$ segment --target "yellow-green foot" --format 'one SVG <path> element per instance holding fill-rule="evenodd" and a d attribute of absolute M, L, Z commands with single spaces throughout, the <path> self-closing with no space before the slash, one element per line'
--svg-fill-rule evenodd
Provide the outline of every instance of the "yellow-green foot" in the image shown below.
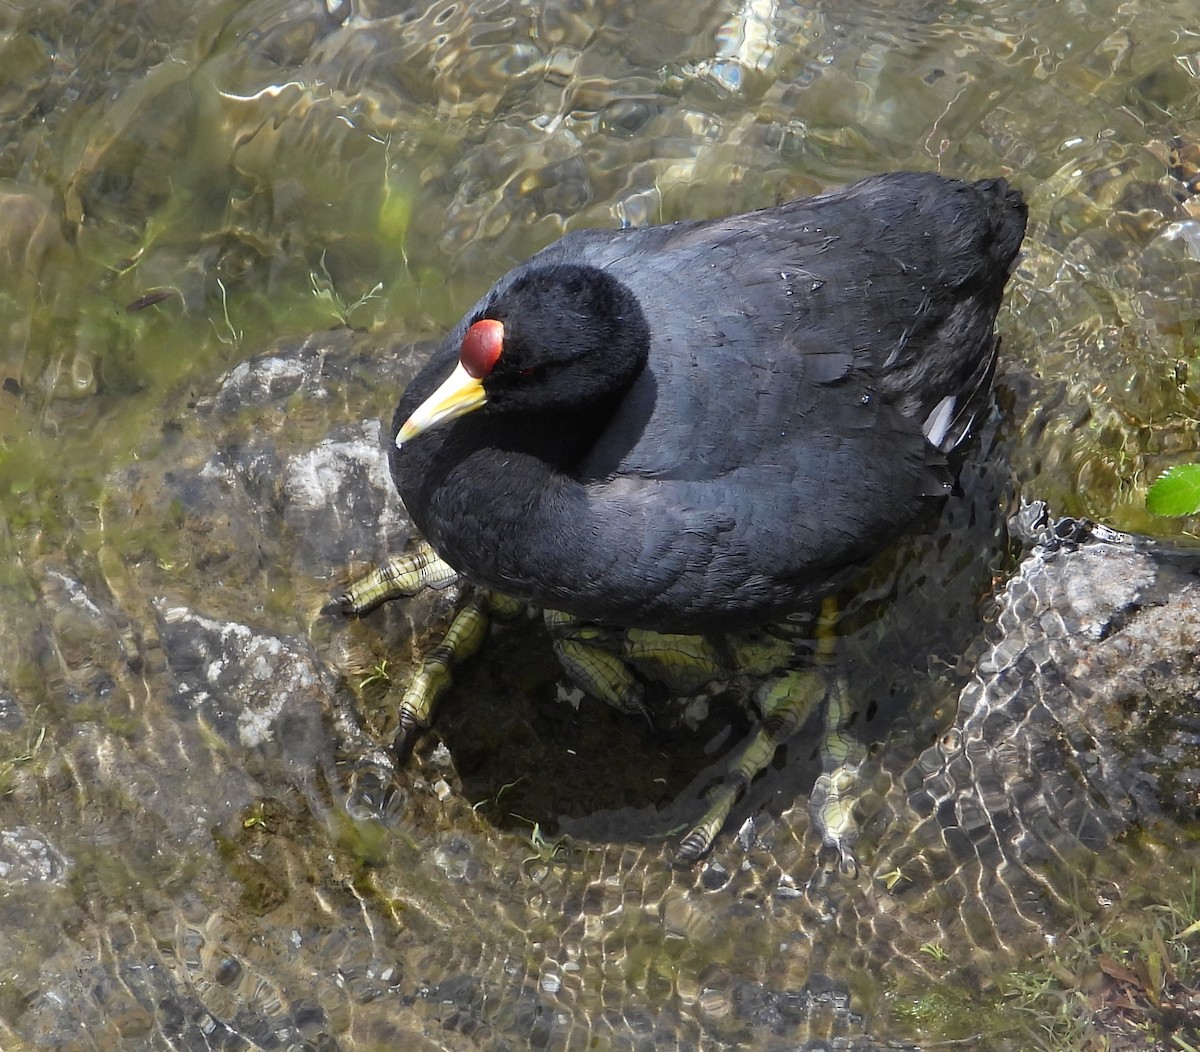
<path fill-rule="evenodd" d="M 489 621 L 486 609 L 487 595 L 475 594 L 459 609 L 439 644 L 424 656 L 421 667 L 406 689 L 399 705 L 398 726 L 394 741 L 394 751 L 402 764 L 409 756 L 419 733 L 431 724 L 438 700 L 452 681 L 452 667 L 475 654 L 486 637 Z"/>
<path fill-rule="evenodd" d="M 427 542 L 420 541 L 410 551 L 395 556 L 351 584 L 339 599 L 343 612 L 348 616 L 361 617 L 386 601 L 413 595 L 427 587 L 442 588 L 456 581 L 459 576 L 456 570 L 438 556 Z"/>
<path fill-rule="evenodd" d="M 829 694 L 824 719 L 825 728 L 821 754 L 825 770 L 816 780 L 810 798 L 810 813 L 815 831 L 821 835 L 823 847 L 836 853 L 840 873 L 849 876 L 857 876 L 858 864 L 853 848 L 859 833 L 854 811 L 860 787 L 860 771 L 867 754 L 865 746 L 851 734 L 848 728 L 855 711 L 849 702 L 845 682 L 839 680 Z"/>
<path fill-rule="evenodd" d="M 480 590 L 468 594 L 439 643 L 422 657 L 421 666 L 404 692 L 398 707 L 398 725 L 394 740 L 394 752 L 401 763 L 407 759 L 420 732 L 431 724 L 439 699 L 451 682 L 453 667 L 477 653 L 487 633 L 490 615 L 510 616 L 522 607 L 518 601 Z M 421 541 L 408 551 L 392 558 L 350 585 L 340 599 L 343 611 L 349 616 L 362 616 L 385 601 L 413 595 L 426 588 L 442 588 L 458 580 L 458 573 L 438 556 L 427 542 Z"/>
<path fill-rule="evenodd" d="M 472 657 L 479 649 L 486 637 L 492 616 L 503 618 L 511 617 L 524 607 L 520 601 L 492 592 L 477 590 L 471 594 L 460 607 L 440 642 L 424 656 L 421 667 L 405 691 L 399 706 L 398 728 L 394 741 L 394 750 L 401 764 L 407 759 L 418 735 L 431 724 L 439 700 L 452 681 L 453 667 Z"/>
<path fill-rule="evenodd" d="M 665 685 L 671 692 L 683 695 L 695 693 L 713 680 L 728 674 L 729 670 L 716 646 L 710 638 L 702 636 L 674 634 L 631 628 L 625 632 L 621 650 L 624 659 L 646 678 Z"/>
<path fill-rule="evenodd" d="M 810 671 L 787 671 L 770 680 L 757 692 L 756 701 L 763 718 L 762 724 L 736 759 L 727 769 L 710 796 L 708 809 L 698 824 L 683 837 L 675 857 L 677 863 L 687 865 L 695 862 L 709 851 L 735 805 L 754 778 L 769 766 L 778 747 L 797 732 L 825 694 L 824 681 L 818 673 Z"/>
<path fill-rule="evenodd" d="M 589 695 L 605 702 L 626 713 L 639 714 L 648 718 L 642 686 L 625 660 L 617 651 L 621 644 L 618 635 L 598 625 L 580 620 L 571 615 L 559 611 L 545 610 L 543 616 L 559 663 L 570 678 Z"/>
<path fill-rule="evenodd" d="M 543 614 L 558 659 L 569 678 L 588 694 L 622 711 L 647 715 L 641 678 L 664 684 L 671 692 L 686 695 L 733 671 L 727 658 L 709 637 L 664 633 L 643 629 L 611 630 L 562 612 L 547 610 Z"/>

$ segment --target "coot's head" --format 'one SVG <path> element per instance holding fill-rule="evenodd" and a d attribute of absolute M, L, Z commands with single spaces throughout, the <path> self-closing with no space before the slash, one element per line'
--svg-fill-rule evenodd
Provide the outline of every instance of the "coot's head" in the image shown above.
<path fill-rule="evenodd" d="M 395 437 L 398 446 L 424 431 L 487 405 L 489 413 L 537 412 L 570 413 L 594 408 L 624 391 L 644 366 L 649 351 L 650 331 L 634 294 L 623 284 L 600 268 L 571 264 L 553 264 L 524 268 L 513 280 L 497 287 L 470 319 L 461 342 L 458 365 L 440 387 L 414 411 Z"/>

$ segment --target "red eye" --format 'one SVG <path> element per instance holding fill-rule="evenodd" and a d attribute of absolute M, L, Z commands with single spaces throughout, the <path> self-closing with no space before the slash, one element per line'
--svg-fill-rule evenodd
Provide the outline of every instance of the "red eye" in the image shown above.
<path fill-rule="evenodd" d="M 504 326 L 501 321 L 490 319 L 484 319 L 471 325 L 464 336 L 460 351 L 460 364 L 471 377 L 481 379 L 487 376 L 494 367 L 503 349 Z"/>

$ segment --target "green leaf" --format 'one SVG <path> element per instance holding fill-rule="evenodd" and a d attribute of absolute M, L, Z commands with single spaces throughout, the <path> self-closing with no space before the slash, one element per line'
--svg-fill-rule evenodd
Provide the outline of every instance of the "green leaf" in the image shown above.
<path fill-rule="evenodd" d="M 1147 493 L 1146 506 L 1151 513 L 1164 516 L 1194 515 L 1200 512 L 1200 464 L 1189 464 L 1172 467 L 1156 480 Z"/>

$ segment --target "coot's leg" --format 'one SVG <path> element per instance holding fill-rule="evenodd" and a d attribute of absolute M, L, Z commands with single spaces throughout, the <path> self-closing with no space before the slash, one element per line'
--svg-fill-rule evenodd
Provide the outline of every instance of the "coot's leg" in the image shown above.
<path fill-rule="evenodd" d="M 558 660 L 570 678 L 588 694 L 628 713 L 646 715 L 643 687 L 623 657 L 619 653 L 621 633 L 615 633 L 601 626 L 559 611 L 543 610 L 543 616 Z"/>
<path fill-rule="evenodd" d="M 708 852 L 732 809 L 753 779 L 770 764 L 779 745 L 796 733 L 825 694 L 826 690 L 823 678 L 817 671 L 786 671 L 767 682 L 756 692 L 756 703 L 762 715 L 763 722 L 734 762 L 726 770 L 711 795 L 709 808 L 698 824 L 683 838 L 675 856 L 678 864 L 692 864 Z"/>
<path fill-rule="evenodd" d="M 712 638 L 695 635 L 671 634 L 639 629 L 629 629 L 624 632 L 620 648 L 623 659 L 645 678 L 665 685 L 673 694 L 688 695 L 695 693 L 712 681 L 727 676 L 730 671 L 728 661 Z"/>
<path fill-rule="evenodd" d="M 489 623 L 486 607 L 487 595 L 478 592 L 471 595 L 455 615 L 448 629 L 437 646 L 423 656 L 421 667 L 404 692 L 398 709 L 398 728 L 394 739 L 393 750 L 399 762 L 404 763 L 410 754 L 419 733 L 430 725 L 440 696 L 450 684 L 452 666 L 474 655 L 486 636 Z"/>
<path fill-rule="evenodd" d="M 711 846 L 746 787 L 770 764 L 779 745 L 798 732 L 816 705 L 825 699 L 821 753 L 824 768 L 810 795 L 810 808 L 814 829 L 821 836 L 823 847 L 836 852 L 839 870 L 848 876 L 858 873 L 853 847 L 859 833 L 853 811 L 860 767 L 866 757 L 866 748 L 847 730 L 855 714 L 845 684 L 840 678 L 827 688 L 827 677 L 821 668 L 830 666 L 836 639 L 837 607 L 835 599 L 828 598 L 823 602 L 816 634 L 815 671 L 787 671 L 768 680 L 754 695 L 763 723 L 712 792 L 710 807 L 699 823 L 683 838 L 675 858 L 686 865 L 700 859 Z M 769 635 L 759 637 L 735 636 L 728 641 L 732 654 L 746 672 L 762 675 L 784 663 L 789 643 Z"/>
<path fill-rule="evenodd" d="M 573 681 L 587 693 L 625 712 L 644 712 L 639 677 L 665 685 L 673 694 L 689 695 L 713 681 L 732 675 L 763 675 L 781 668 L 792 651 L 789 643 L 779 639 L 764 640 L 745 634 L 718 642 L 709 636 L 666 633 L 640 629 L 612 630 L 558 611 L 543 611 L 560 662 Z"/>
<path fill-rule="evenodd" d="M 394 742 L 394 751 L 400 763 L 407 759 L 419 733 L 430 725 L 439 698 L 451 682 L 453 666 L 469 658 L 479 649 L 487 632 L 490 613 L 505 617 L 521 607 L 518 601 L 480 590 L 472 593 L 458 610 L 439 644 L 423 656 L 421 666 L 403 694 L 398 709 L 398 727 Z M 339 601 L 347 616 L 361 616 L 388 600 L 413 595 L 427 587 L 442 588 L 458 580 L 458 573 L 440 558 L 427 542 L 421 541 L 409 551 L 395 556 L 350 585 Z"/>
<path fill-rule="evenodd" d="M 543 611 L 558 659 L 571 679 L 588 694 L 625 712 L 645 713 L 640 677 L 665 685 L 673 694 L 691 695 L 712 681 L 732 674 L 764 675 L 781 667 L 791 652 L 788 642 L 776 639 L 767 643 L 744 634 L 719 643 L 708 636 L 665 633 L 640 629 L 612 630 L 559 611 Z"/>
<path fill-rule="evenodd" d="M 437 646 L 423 656 L 421 667 L 405 690 L 398 708 L 398 725 L 393 748 L 399 762 L 406 761 L 420 732 L 431 724 L 438 700 L 452 682 L 452 667 L 475 655 L 486 637 L 491 616 L 508 617 L 515 615 L 524 605 L 519 601 L 493 592 L 478 590 L 473 592 L 456 613 L 449 627 Z"/>
<path fill-rule="evenodd" d="M 745 677 L 767 677 L 788 667 L 793 661 L 797 648 L 794 626 L 774 626 L 768 630 L 743 631 L 726 636 L 723 641 L 728 653 L 727 664 L 730 671 Z"/>
<path fill-rule="evenodd" d="M 358 617 L 364 615 L 385 601 L 413 595 L 427 587 L 442 588 L 458 580 L 458 573 L 438 556 L 427 542 L 421 540 L 409 551 L 392 557 L 349 586 L 339 600 L 343 611 L 348 616 Z"/>
<path fill-rule="evenodd" d="M 849 701 L 845 681 L 839 680 L 829 692 L 824 719 L 824 737 L 820 750 L 825 771 L 817 778 L 810 796 L 809 806 L 814 830 L 821 835 L 823 847 L 836 852 L 839 871 L 848 876 L 857 876 L 857 862 L 853 849 L 859 830 L 853 811 L 858 794 L 860 768 L 867 755 L 866 747 L 847 730 L 855 711 Z"/>

